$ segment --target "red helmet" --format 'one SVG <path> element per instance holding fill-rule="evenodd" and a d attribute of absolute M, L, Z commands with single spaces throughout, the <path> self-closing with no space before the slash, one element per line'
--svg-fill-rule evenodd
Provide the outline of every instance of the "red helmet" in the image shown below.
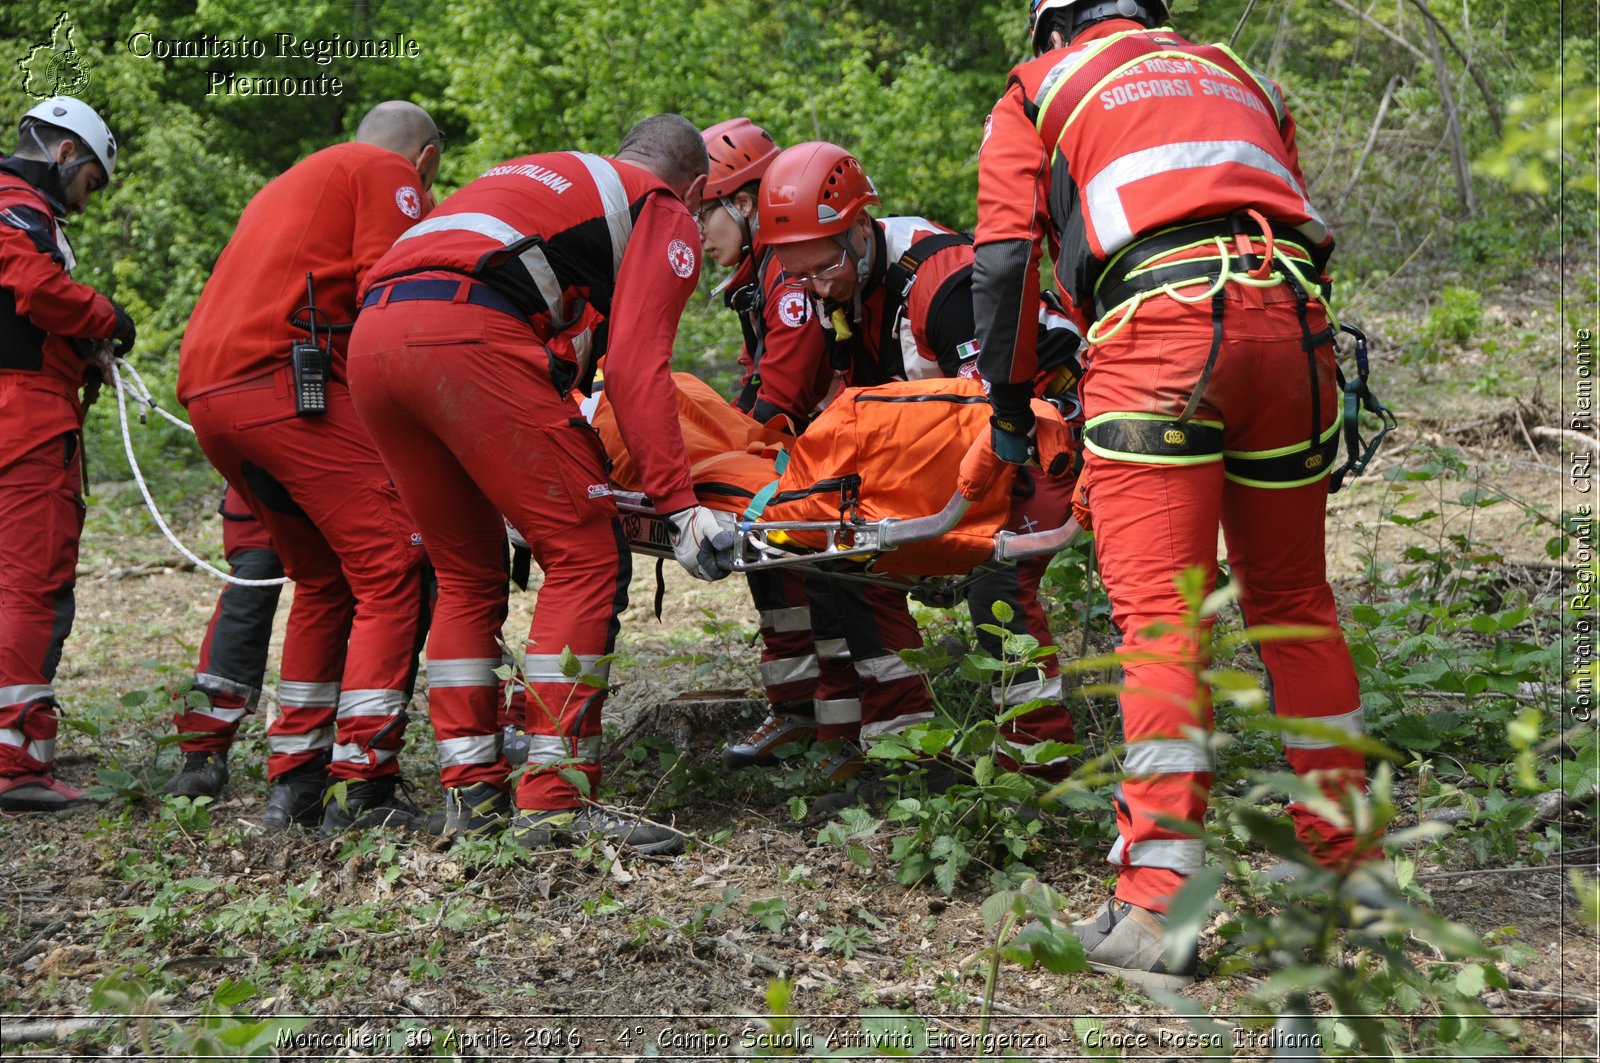
<path fill-rule="evenodd" d="M 722 122 L 705 130 L 703 136 L 710 159 L 709 175 L 703 194 L 708 201 L 727 198 L 749 183 L 759 181 L 779 152 L 771 135 L 744 116 Z"/>
<path fill-rule="evenodd" d="M 806 142 L 782 151 L 771 164 L 762 181 L 759 196 L 759 221 L 762 240 L 769 245 L 795 243 L 843 234 L 867 205 L 880 203 L 874 187 L 858 160 L 844 149 L 828 142 Z"/>

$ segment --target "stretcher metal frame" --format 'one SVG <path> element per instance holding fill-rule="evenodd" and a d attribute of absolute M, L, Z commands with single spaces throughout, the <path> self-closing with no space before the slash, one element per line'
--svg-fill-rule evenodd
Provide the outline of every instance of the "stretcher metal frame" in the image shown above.
<path fill-rule="evenodd" d="M 999 531 L 994 537 L 993 555 L 965 575 L 912 578 L 871 571 L 866 565 L 877 555 L 911 544 L 931 540 L 954 530 L 972 502 L 955 491 L 941 511 L 927 516 L 869 521 L 856 517 L 822 521 L 738 521 L 734 571 L 744 573 L 782 568 L 798 568 L 824 572 L 830 576 L 902 590 L 918 601 L 943 608 L 955 604 L 964 590 L 987 573 L 1028 558 L 1054 554 L 1070 544 L 1081 529 L 1071 516 L 1062 527 L 1026 533 Z M 634 552 L 657 557 L 673 557 L 666 520 L 643 493 L 612 488 L 626 536 Z M 826 545 L 816 549 L 783 541 L 795 532 L 822 533 Z"/>

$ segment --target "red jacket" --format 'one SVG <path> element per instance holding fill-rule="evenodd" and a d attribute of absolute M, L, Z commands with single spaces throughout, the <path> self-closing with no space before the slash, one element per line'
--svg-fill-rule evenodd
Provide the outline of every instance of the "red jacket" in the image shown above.
<path fill-rule="evenodd" d="M 61 225 L 66 209 L 39 188 L 48 171 L 48 163 L 12 158 L 0 162 L 0 469 L 54 437 L 80 429 L 83 413 L 78 394 L 87 367 L 70 340 L 111 337 L 116 324 L 111 300 L 69 277 L 76 260 Z"/>
<path fill-rule="evenodd" d="M 1197 46 L 1166 30 L 1146 30 L 1133 21 L 1112 18 L 1087 30 L 1069 48 L 1055 50 L 1013 69 L 1006 91 L 988 117 L 979 158 L 979 206 L 974 296 L 981 343 L 980 367 L 994 389 L 997 407 L 1022 400 L 1036 368 L 1034 319 L 1042 248 L 1049 241 L 1058 293 L 1077 325 L 1085 328 L 1094 318 L 1093 286 L 1111 256 L 1137 239 L 1176 224 L 1220 218 L 1252 208 L 1310 248 L 1331 249 L 1329 231 L 1308 199 L 1298 161 L 1294 125 L 1278 87 L 1220 46 Z"/>
<path fill-rule="evenodd" d="M 734 404 L 762 424 L 781 414 L 797 429 L 802 429 L 825 398 L 833 377 L 824 336 L 806 290 L 788 282 L 776 256 L 757 241 L 750 255 L 744 257 L 725 286 L 725 303 L 739 314 L 745 342 L 739 361 L 745 371 Z"/>
<path fill-rule="evenodd" d="M 403 232 L 419 221 L 429 203 L 414 165 L 400 154 L 372 145 L 346 142 L 315 152 L 266 185 L 249 203 L 206 284 L 182 342 L 177 390 L 180 401 L 261 375 L 287 363 L 291 344 L 307 334 L 289 324 L 291 316 L 306 303 L 306 273 L 312 273 L 320 323 L 346 326 L 332 333 L 332 377 L 343 382 L 348 328 L 355 318 L 357 290 L 373 265 Z"/>
<path fill-rule="evenodd" d="M 634 165 L 576 151 L 523 156 L 494 167 L 446 199 L 424 222 L 408 230 L 372 271 L 369 285 L 418 273 L 448 270 L 474 276 L 507 294 L 528 314 L 538 338 L 564 350 L 589 348 L 595 361 L 605 355 L 605 392 L 617 412 L 625 443 L 638 462 L 642 484 L 660 511 L 670 512 L 696 504 L 679 424 L 670 360 L 679 319 L 699 276 L 698 232 L 684 204 L 658 177 Z"/>

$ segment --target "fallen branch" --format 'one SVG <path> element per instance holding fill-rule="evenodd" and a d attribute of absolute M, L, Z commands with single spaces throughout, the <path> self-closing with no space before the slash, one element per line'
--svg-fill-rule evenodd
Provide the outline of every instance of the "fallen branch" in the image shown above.
<path fill-rule="evenodd" d="M 719 952 L 726 951 L 746 961 L 749 965 L 777 977 L 785 977 L 788 972 L 788 966 L 736 943 L 723 935 L 709 939 Z"/>
<path fill-rule="evenodd" d="M 66 1040 L 81 1032 L 102 1028 L 107 1022 L 101 1018 L 62 1018 L 45 1019 L 32 1022 L 7 1022 L 0 1029 L 0 1043 L 8 1044 L 37 1043 L 53 1043 Z"/>
<path fill-rule="evenodd" d="M 1600 451 L 1600 440 L 1593 436 L 1566 429 L 1557 428 L 1546 426 L 1536 426 L 1531 431 L 1535 435 L 1565 439 L 1575 444 L 1580 444 Z"/>

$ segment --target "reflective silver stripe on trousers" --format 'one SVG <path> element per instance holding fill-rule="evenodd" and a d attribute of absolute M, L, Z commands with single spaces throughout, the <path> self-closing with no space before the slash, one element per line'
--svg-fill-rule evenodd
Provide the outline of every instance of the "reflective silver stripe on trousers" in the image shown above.
<path fill-rule="evenodd" d="M 918 678 L 922 673 L 901 659 L 898 655 L 891 654 L 883 656 L 856 661 L 855 668 L 859 676 L 864 679 L 876 682 L 887 682 L 905 679 Z"/>
<path fill-rule="evenodd" d="M 381 690 L 348 690 L 340 694 L 336 718 L 343 719 L 358 717 L 386 717 L 398 715 L 405 709 L 408 700 L 402 691 Z"/>
<path fill-rule="evenodd" d="M 192 714 L 216 720 L 224 724 L 231 725 L 236 723 L 249 713 L 250 709 L 246 708 L 235 709 L 221 708 L 214 706 L 199 707 L 191 706 L 186 708 L 186 713 Z"/>
<path fill-rule="evenodd" d="M 1302 209 L 1311 221 L 1296 227 L 1318 244 L 1327 236 L 1325 224 L 1290 171 L 1266 150 L 1248 141 L 1222 140 L 1184 142 L 1162 145 L 1130 153 L 1114 160 L 1087 182 L 1084 191 L 1084 199 L 1094 231 L 1106 255 L 1114 254 L 1133 240 L 1134 234 L 1121 200 L 1121 190 L 1133 182 L 1163 173 L 1235 163 L 1269 173 L 1283 181 L 1287 188 L 1300 198 Z"/>
<path fill-rule="evenodd" d="M 524 675 L 527 682 L 566 683 L 577 683 L 580 677 L 593 676 L 604 682 L 609 678 L 610 661 L 600 665 L 601 655 L 575 655 L 580 669 L 575 676 L 566 676 L 560 668 L 561 654 L 528 654 L 524 660 Z"/>
<path fill-rule="evenodd" d="M 441 688 L 498 686 L 498 680 L 494 671 L 503 664 L 499 657 L 494 658 L 432 659 L 427 660 L 427 674 L 429 687 Z"/>
<path fill-rule="evenodd" d="M 318 728 L 302 734 L 268 734 L 268 751 L 277 754 L 299 754 L 326 750 L 332 747 L 336 732 L 332 726 Z"/>
<path fill-rule="evenodd" d="M 208 694 L 219 694 L 245 699 L 245 711 L 253 711 L 259 703 L 261 691 L 259 687 L 254 687 L 209 673 L 198 673 L 195 677 L 194 688 Z"/>
<path fill-rule="evenodd" d="M 820 725 L 840 725 L 860 722 L 861 716 L 861 703 L 859 699 L 821 700 L 815 701 L 816 722 Z"/>
<path fill-rule="evenodd" d="M 582 152 L 570 153 L 585 166 L 595 183 L 604 209 L 611 242 L 613 263 L 612 273 L 613 279 L 619 270 L 633 224 L 627 193 L 620 177 L 611 161 L 600 156 Z"/>
<path fill-rule="evenodd" d="M 819 664 L 814 654 L 809 656 L 773 660 L 760 663 L 759 668 L 762 685 L 768 687 L 817 678 L 819 674 Z"/>
<path fill-rule="evenodd" d="M 284 708 L 331 708 L 338 702 L 340 694 L 340 682 L 331 682 L 280 681 L 278 688 L 279 705 Z"/>
<path fill-rule="evenodd" d="M 760 611 L 759 622 L 761 626 L 779 633 L 797 632 L 809 630 L 811 626 L 810 608 L 803 606 Z"/>
<path fill-rule="evenodd" d="M 336 763 L 358 763 L 364 765 L 369 764 L 369 751 L 363 744 L 346 743 L 333 745 L 332 760 Z M 372 758 L 370 762 L 373 767 L 382 765 L 396 758 L 398 750 L 373 748 L 370 752 Z"/>
<path fill-rule="evenodd" d="M 0 729 L 0 745 L 22 748 L 28 757 L 47 764 L 53 763 L 56 739 L 39 739 L 29 740 L 21 729 Z"/>
<path fill-rule="evenodd" d="M 1159 839 L 1128 844 L 1124 838 L 1119 837 L 1107 857 L 1107 862 L 1115 866 L 1152 867 L 1166 868 L 1185 875 L 1196 875 L 1204 866 L 1205 842 L 1199 839 Z"/>
<path fill-rule="evenodd" d="M 1351 736 L 1365 735 L 1364 711 L 1359 708 L 1347 713 L 1324 717 L 1295 717 L 1304 721 L 1338 729 Z M 1338 747 L 1340 743 L 1335 740 L 1284 732 L 1281 737 L 1285 749 L 1318 750 Z"/>
<path fill-rule="evenodd" d="M 1008 688 L 994 683 L 991 688 L 991 701 L 997 708 L 1008 708 L 1037 700 L 1060 702 L 1063 695 L 1063 682 L 1060 676 L 1051 678 L 1011 684 Z"/>
<path fill-rule="evenodd" d="M 1206 773 L 1214 770 L 1211 755 L 1205 747 L 1185 739 L 1150 739 L 1129 744 L 1124 759 L 1124 769 L 1129 776 L 1143 776 L 1176 773 Z"/>
<path fill-rule="evenodd" d="M 501 745 L 501 735 L 497 733 L 489 735 L 469 736 L 443 740 L 436 742 L 438 759 L 441 768 L 494 763 L 499 756 Z"/>
<path fill-rule="evenodd" d="M 861 729 L 861 735 L 864 742 L 889 733 L 902 732 L 918 724 L 931 721 L 934 716 L 933 711 L 928 711 L 899 716 L 889 720 L 864 723 Z"/>
<path fill-rule="evenodd" d="M 815 640 L 814 645 L 818 658 L 838 660 L 848 660 L 850 656 L 847 641 L 843 638 Z"/>
<path fill-rule="evenodd" d="M 532 765 L 547 765 L 573 760 L 586 763 L 598 762 L 601 756 L 602 738 L 598 736 L 578 738 L 575 755 L 573 739 L 557 736 L 530 735 L 528 761 Z"/>
<path fill-rule="evenodd" d="M 26 704 L 40 699 L 53 698 L 53 687 L 48 684 L 23 684 L 11 686 L 0 687 L 0 706 Z"/>

